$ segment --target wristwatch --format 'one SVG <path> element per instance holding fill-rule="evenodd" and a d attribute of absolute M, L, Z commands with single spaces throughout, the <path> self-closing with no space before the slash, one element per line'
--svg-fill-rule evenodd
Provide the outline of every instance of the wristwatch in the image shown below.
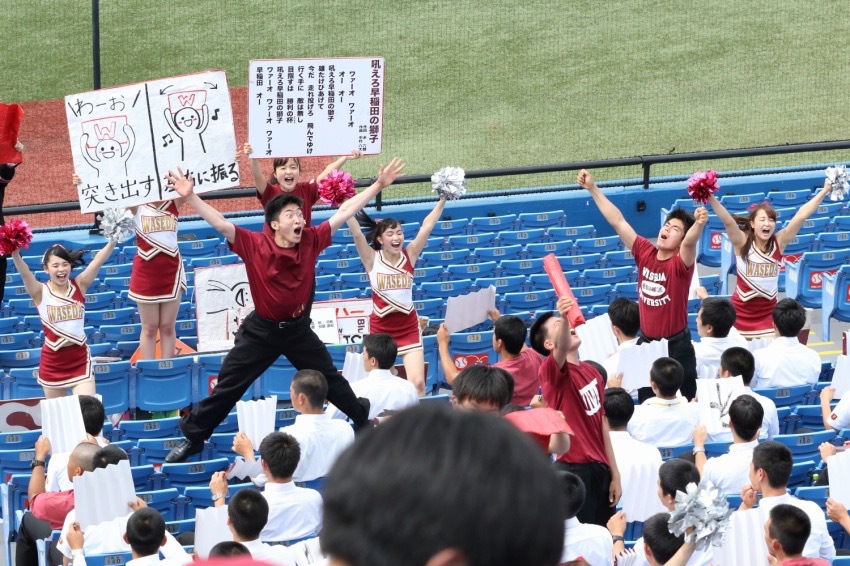
<path fill-rule="evenodd" d="M 617 542 L 624 542 L 624 537 L 620 535 L 612 535 L 612 542 L 616 543 Z"/>
<path fill-rule="evenodd" d="M 226 497 L 227 493 L 214 493 L 211 498 L 213 502 L 217 501 L 222 498 Z"/>
<path fill-rule="evenodd" d="M 46 462 L 42 460 L 39 460 L 35 458 L 34 457 L 31 461 L 30 466 L 31 464 L 31 469 L 33 469 L 38 466 L 46 466 Z"/>

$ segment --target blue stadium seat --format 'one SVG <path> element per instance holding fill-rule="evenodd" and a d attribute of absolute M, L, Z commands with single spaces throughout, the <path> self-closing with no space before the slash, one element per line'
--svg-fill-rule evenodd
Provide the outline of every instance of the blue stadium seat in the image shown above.
<path fill-rule="evenodd" d="M 750 206 L 754 204 L 758 205 L 766 199 L 765 193 L 761 192 L 746 194 L 725 194 L 720 197 L 720 203 L 729 211 L 736 214 L 743 213 L 747 213 Z"/>
<path fill-rule="evenodd" d="M 475 258 L 468 250 L 446 250 L 444 251 L 422 252 L 417 261 L 417 266 L 422 267 L 428 267 L 441 266 L 445 267 L 452 264 L 469 263 L 473 262 Z"/>
<path fill-rule="evenodd" d="M 554 211 L 521 213 L 517 217 L 517 224 L 520 229 L 526 230 L 536 228 L 542 228 L 551 229 L 549 228 L 564 226 L 567 216 L 565 212 L 561 210 L 552 210 Z"/>
<path fill-rule="evenodd" d="M 120 253 L 113 250 L 109 257 L 104 261 L 103 265 L 114 265 L 120 263 Z M 93 258 L 102 250 L 98 249 L 93 249 L 91 250 L 87 250 L 83 256 L 86 260 L 86 264 L 90 263 Z"/>
<path fill-rule="evenodd" d="M 26 298 L 14 299 L 8 299 L 7 303 L 9 308 L 10 314 L 15 316 L 38 315 L 38 310 L 31 298 L 27 297 Z"/>
<path fill-rule="evenodd" d="M 414 280 L 418 283 L 430 281 L 442 281 L 448 279 L 448 274 L 443 266 L 436 266 L 432 267 L 419 267 L 414 269 Z"/>
<path fill-rule="evenodd" d="M 451 249 L 448 243 L 446 238 L 442 236 L 430 236 L 426 242 L 424 249 L 431 251 L 437 251 L 445 249 Z"/>
<path fill-rule="evenodd" d="M 495 261 L 477 262 L 476 263 L 451 265 L 446 266 L 446 270 L 450 275 L 450 280 L 459 280 L 482 277 L 494 277 L 498 275 L 497 263 Z"/>
<path fill-rule="evenodd" d="M 219 247 L 221 240 L 217 238 L 212 238 L 208 239 L 187 241 L 178 241 L 178 248 L 182 257 L 187 259 L 194 258 L 200 258 L 215 257 L 219 255 Z"/>
<path fill-rule="evenodd" d="M 610 267 L 602 269 L 585 269 L 583 273 L 584 278 L 587 285 L 612 285 L 618 283 L 632 282 L 637 280 L 637 274 L 635 266 L 622 266 L 620 267 Z"/>
<path fill-rule="evenodd" d="M 454 235 L 467 233 L 467 228 L 469 225 L 469 220 L 466 218 L 456 218 L 458 219 L 440 220 L 431 231 L 432 236 L 439 236 L 448 237 Z"/>
<path fill-rule="evenodd" d="M 116 309 L 108 309 L 96 311 L 91 311 L 87 310 L 85 317 L 86 323 L 98 328 L 102 325 L 117 325 L 134 324 L 138 322 L 138 316 L 135 308 L 131 307 Z"/>
<path fill-rule="evenodd" d="M 35 443 L 43 432 L 39 429 L 37 430 L 30 430 L 15 432 L 10 432 L 0 433 L 0 450 L 8 450 L 12 449 L 25 450 L 34 450 Z"/>
<path fill-rule="evenodd" d="M 825 513 L 826 509 L 826 501 L 829 496 L 829 486 L 801 486 L 795 490 L 794 495 L 799 499 L 815 502 Z"/>
<path fill-rule="evenodd" d="M 567 256 L 557 256 L 558 261 L 564 271 L 576 269 L 582 270 L 606 267 L 606 261 L 601 253 L 591 253 L 589 254 Z"/>
<path fill-rule="evenodd" d="M 568 255 L 572 253 L 573 245 L 573 240 L 561 240 L 541 243 L 530 243 L 525 246 L 525 258 L 543 258 L 551 253 L 558 256 Z"/>
<path fill-rule="evenodd" d="M 146 465 L 132 466 L 131 469 L 131 473 L 136 491 L 144 491 L 153 489 L 153 476 L 156 471 L 152 464 L 144 464 Z"/>
<path fill-rule="evenodd" d="M 783 253 L 783 261 L 780 267 L 780 274 L 778 284 L 778 288 L 781 293 L 785 291 L 785 273 L 787 262 L 797 262 L 804 252 L 819 251 L 819 235 L 813 234 L 798 234 L 793 241 L 787 245 Z M 823 235 L 829 234 L 825 232 Z"/>
<path fill-rule="evenodd" d="M 166 476 L 168 485 L 179 489 L 194 485 L 208 486 L 212 473 L 214 472 L 226 470 L 229 465 L 229 461 L 225 458 L 218 458 L 199 462 L 179 463 L 170 464 L 165 462 L 161 468 L 161 472 Z"/>
<path fill-rule="evenodd" d="M 823 232 L 832 231 L 836 225 L 832 223 L 831 218 L 827 216 L 822 217 L 810 217 L 804 221 L 799 231 L 799 234 L 819 234 Z"/>
<path fill-rule="evenodd" d="M 23 332 L 16 332 L 0 335 L 0 348 L 7 350 L 16 350 L 31 349 L 36 346 L 36 333 L 29 331 Z"/>
<path fill-rule="evenodd" d="M 22 285 L 23 283 L 21 275 L 18 273 L 8 269 L 8 266 L 5 280 L 5 284 L 8 288 L 9 286 Z"/>
<path fill-rule="evenodd" d="M 771 191 L 766 194 L 767 198 L 775 208 L 788 207 L 797 207 L 805 203 L 812 197 L 813 193 L 808 190 L 802 189 L 800 190 Z"/>
<path fill-rule="evenodd" d="M 468 230 L 470 234 L 481 233 L 501 232 L 515 229 L 517 218 L 515 214 L 506 214 L 506 215 L 479 217 L 470 218 Z"/>
<path fill-rule="evenodd" d="M 320 252 L 319 259 L 347 259 L 352 255 L 348 249 L 348 244 L 332 244 Z"/>
<path fill-rule="evenodd" d="M 833 218 L 833 226 L 835 231 L 850 231 L 850 216 L 846 215 L 838 215 Z"/>
<path fill-rule="evenodd" d="M 471 290 L 472 282 L 470 279 L 459 279 L 459 280 L 440 282 L 424 282 L 418 285 L 418 289 L 423 293 L 423 298 L 427 299 L 434 298 L 439 298 L 446 299 L 450 297 L 467 294 Z"/>
<path fill-rule="evenodd" d="M 192 357 L 169 358 L 154 360 L 140 360 L 136 362 L 136 372 L 135 379 L 131 375 L 131 397 L 130 401 L 133 408 L 140 408 L 146 411 L 166 411 L 179 410 L 190 405 L 192 401 L 192 374 L 194 361 Z"/>
<path fill-rule="evenodd" d="M 32 348 L 34 349 L 10 350 L 0 349 L 0 368 L 7 370 L 17 368 L 37 368 L 40 360 L 41 348 Z"/>
<path fill-rule="evenodd" d="M 361 265 L 359 269 L 352 272 L 344 272 L 339 274 L 338 279 L 338 289 L 364 289 L 370 286 L 370 283 L 368 274 L 364 272 Z M 328 277 L 337 277 L 334 275 L 328 275 Z"/>
<path fill-rule="evenodd" d="M 492 234 L 484 233 L 486 234 L 455 235 L 447 237 L 447 240 L 453 250 L 471 250 L 477 247 L 487 247 L 493 245 L 494 237 Z"/>
<path fill-rule="evenodd" d="M 537 273 L 528 276 L 528 283 L 524 291 L 535 291 L 552 289 L 552 284 L 547 273 Z M 585 279 L 580 270 L 571 270 L 569 271 L 564 271 L 564 275 L 567 282 L 572 288 L 585 285 Z"/>
<path fill-rule="evenodd" d="M 223 256 L 203 258 L 191 258 L 185 263 L 187 271 L 202 267 L 212 267 L 226 265 L 231 265 L 242 262 L 236 254 L 228 254 Z"/>
<path fill-rule="evenodd" d="M 725 232 L 725 227 L 720 219 L 715 214 L 710 214 L 708 222 L 702 232 L 697 249 L 699 254 L 697 259 L 698 263 L 712 267 L 720 267 L 720 256 L 722 245 L 722 237 Z"/>
<path fill-rule="evenodd" d="M 847 205 L 841 201 L 835 202 L 822 202 L 813 214 L 815 216 L 824 217 L 822 216 L 829 217 L 840 216 L 847 212 Z"/>
<path fill-rule="evenodd" d="M 418 315 L 433 318 L 444 318 L 445 314 L 445 307 L 446 301 L 439 298 L 432 299 L 425 299 L 417 301 L 414 301 L 414 307 Z"/>
<path fill-rule="evenodd" d="M 93 365 L 97 393 L 101 395 L 103 404 L 107 415 L 122 413 L 130 408 L 129 390 L 130 372 L 135 373 L 136 369 L 127 361 L 120 361 Z"/>
<path fill-rule="evenodd" d="M 260 376 L 262 397 L 268 397 L 276 394 L 278 402 L 291 400 L 290 387 L 293 378 L 297 370 L 291 364 L 283 355 Z"/>
<path fill-rule="evenodd" d="M 593 286 L 576 287 L 572 289 L 578 303 L 583 306 L 597 304 L 608 304 L 609 300 L 609 293 L 611 293 L 613 289 L 611 285 L 597 285 Z"/>
<path fill-rule="evenodd" d="M 623 250 L 621 251 L 610 251 L 605 253 L 606 267 L 632 266 L 633 268 L 636 264 L 634 258 L 630 250 Z"/>
<path fill-rule="evenodd" d="M 174 487 L 167 487 L 161 489 L 137 492 L 136 495 L 146 502 L 147 506 L 159 511 L 165 521 L 174 521 L 176 517 L 176 502 L 180 492 Z M 89 556 L 85 556 L 88 564 Z"/>
<path fill-rule="evenodd" d="M 135 441 L 144 438 L 158 438 L 178 436 L 181 432 L 179 427 L 180 423 L 180 417 L 169 417 L 169 418 L 149 420 L 123 420 L 119 422 L 117 426 L 113 428 L 110 434 L 110 441 L 115 442 L 129 440 Z"/>
<path fill-rule="evenodd" d="M 316 261 L 316 271 L 317 275 L 333 275 L 338 276 L 344 273 L 358 272 L 363 270 L 362 264 L 358 258 L 350 258 L 346 259 L 321 259 Z"/>
<path fill-rule="evenodd" d="M 821 443 L 831 441 L 835 436 L 835 431 L 820 431 L 811 433 L 789 434 L 777 435 L 772 439 L 787 446 L 791 452 L 793 460 L 796 463 L 808 460 L 820 460 L 820 456 L 818 448 Z"/>
<path fill-rule="evenodd" d="M 492 331 L 481 332 L 454 333 L 450 335 L 449 353 L 459 370 L 472 365 L 485 364 L 492 364 L 499 360 L 492 346 Z M 437 365 L 438 375 L 441 383 L 445 381 L 445 376 L 439 363 Z"/>
<path fill-rule="evenodd" d="M 182 512 L 178 511 L 178 515 L 184 519 L 194 519 L 196 515 L 197 510 L 213 507 L 215 504 L 212 499 L 212 494 L 208 486 L 198 485 L 184 487 L 182 496 L 178 497 L 178 504 L 183 506 Z M 225 500 L 227 503 L 233 495 L 240 490 L 246 488 L 257 488 L 252 482 L 243 483 L 230 485 Z"/>
<path fill-rule="evenodd" d="M 129 360 L 138 349 L 139 347 L 139 340 L 122 340 L 120 341 L 115 341 L 109 350 L 107 355 L 113 357 L 117 357 L 123 360 Z"/>
<path fill-rule="evenodd" d="M 198 363 L 193 390 L 194 395 L 193 403 L 197 402 L 208 397 L 217 382 L 219 372 L 226 355 L 222 353 L 212 353 L 198 355 Z M 255 397 L 260 398 L 260 392 L 261 382 L 259 379 L 254 382 L 253 386 L 248 388 L 241 400 L 251 400 Z"/>
<path fill-rule="evenodd" d="M 798 428 L 819 430 L 824 428 L 820 404 L 804 405 L 806 404 L 798 404 L 793 407 L 793 413 L 798 417 L 795 419 L 795 426 L 789 433 L 793 432 Z M 837 404 L 837 400 L 832 403 L 833 408 Z"/>
<path fill-rule="evenodd" d="M 543 262 L 542 258 L 535 259 L 513 260 L 504 260 L 499 263 L 503 276 L 510 276 L 519 275 L 528 276 L 534 274 L 544 273 Z"/>
<path fill-rule="evenodd" d="M 9 376 L 4 380 L 8 381 L 8 393 L 4 394 L 4 398 L 12 399 L 35 398 L 40 398 L 44 396 L 43 387 L 37 382 L 38 374 L 38 361 L 34 367 L 24 367 L 12 368 L 8 370 Z"/>
<path fill-rule="evenodd" d="M 521 230 L 505 230 L 499 233 L 496 241 L 497 245 L 512 245 L 519 244 L 524 245 L 536 243 L 544 243 L 548 237 L 544 229 L 540 228 L 539 229 Z"/>
<path fill-rule="evenodd" d="M 158 464 L 162 463 L 169 452 L 174 448 L 180 445 L 184 440 L 182 434 L 178 436 L 166 438 L 160 438 L 140 439 L 135 442 L 138 449 L 139 459 L 136 465 L 154 464 Z M 189 457 L 188 461 L 197 462 L 212 458 L 213 449 L 205 442 L 203 451 Z"/>
<path fill-rule="evenodd" d="M 822 300 L 823 277 L 827 274 L 836 272 L 842 265 L 850 263 L 850 251 L 805 252 L 797 262 L 786 262 L 785 270 L 786 280 L 786 293 L 787 297 L 793 298 L 807 307 L 820 308 Z"/>
<path fill-rule="evenodd" d="M 522 259 L 524 255 L 523 245 L 518 244 L 493 247 L 475 247 L 472 251 L 478 261 L 497 261 L 518 259 Z"/>
<path fill-rule="evenodd" d="M 2 504 L 3 518 L 4 554 L 5 560 L 4 564 L 11 565 L 13 561 L 11 551 L 11 543 L 17 541 L 17 530 L 20 525 L 17 517 L 18 511 L 24 512 L 28 505 L 28 490 L 30 474 L 12 474 L 8 479 L 4 477 L 4 483 L 0 484 L 0 504 Z"/>
<path fill-rule="evenodd" d="M 344 289 L 346 290 L 326 291 L 317 291 L 315 294 L 315 302 L 330 301 L 335 301 L 347 299 L 353 299 L 361 297 L 361 289 Z"/>
<path fill-rule="evenodd" d="M 29 298 L 29 296 L 25 286 L 24 287 L 23 283 L 19 283 L 15 285 L 6 285 L 4 292 L 4 298 L 7 300 L 15 298 L 20 299 L 25 298 Z"/>
<path fill-rule="evenodd" d="M 715 274 L 716 275 L 711 275 L 701 276 L 699 279 L 700 286 L 704 287 L 708 293 L 712 296 L 716 296 L 720 294 L 721 285 L 720 276 Z"/>
<path fill-rule="evenodd" d="M 139 341 L 141 333 L 141 323 L 135 323 L 133 324 L 101 325 L 98 330 L 103 334 L 104 339 L 111 342 L 126 341 Z"/>
<path fill-rule="evenodd" d="M 792 456 L 794 463 L 793 463 L 787 486 L 788 490 L 793 492 L 797 488 L 806 485 L 810 485 L 812 480 L 812 473 L 816 467 L 816 462 L 817 458 L 810 458 L 803 460 L 795 456 Z"/>
<path fill-rule="evenodd" d="M 576 239 L 574 243 L 574 254 L 578 255 L 594 253 L 603 253 L 611 251 L 620 251 L 624 249 L 622 241 L 617 235 L 607 237 L 587 238 Z"/>
<path fill-rule="evenodd" d="M 661 454 L 663 462 L 683 454 L 687 454 L 692 453 L 694 446 L 693 444 L 688 444 L 683 446 L 677 447 L 659 447 L 659 451 Z"/>
<path fill-rule="evenodd" d="M 478 289 L 483 289 L 493 285 L 496 289 L 496 293 L 500 294 L 523 291 L 523 287 L 527 280 L 524 276 L 516 275 L 517 276 L 494 277 L 489 277 L 477 278 L 475 281 L 475 287 Z"/>
<path fill-rule="evenodd" d="M 209 445 L 212 451 L 212 457 L 217 458 L 224 457 L 233 460 L 237 455 L 232 449 L 236 432 L 213 433 L 208 440 Z"/>
<path fill-rule="evenodd" d="M 316 276 L 315 280 L 316 286 L 316 291 L 329 291 L 337 289 L 337 282 L 338 280 L 336 276 L 332 274 Z"/>
<path fill-rule="evenodd" d="M 573 240 L 577 238 L 591 238 L 596 236 L 596 228 L 592 225 L 580 225 L 578 226 L 573 226 L 553 227 L 548 229 L 547 234 L 549 241 L 556 241 Z"/>
<path fill-rule="evenodd" d="M 112 276 L 103 278 L 102 282 L 98 289 L 103 289 L 117 293 L 122 291 L 129 290 L 131 275 L 126 275 L 124 276 Z"/>
<path fill-rule="evenodd" d="M 822 296 L 822 310 L 821 314 L 822 324 L 822 340 L 830 341 L 831 331 L 830 319 L 834 319 L 844 322 L 850 322 L 850 266 L 844 265 L 835 274 L 826 274 L 823 279 Z"/>
<path fill-rule="evenodd" d="M 350 231 L 344 224 L 342 227 L 335 232 L 332 236 L 332 244 L 337 245 L 346 245 L 354 241 Z"/>
<path fill-rule="evenodd" d="M 132 271 L 132 263 L 122 263 L 124 264 L 108 265 L 103 266 L 99 272 L 99 276 L 103 279 L 113 277 L 124 277 L 129 278 Z M 132 258 L 130 258 L 131 262 Z"/>
<path fill-rule="evenodd" d="M 15 332 L 23 331 L 27 327 L 23 327 L 20 331 L 16 327 L 17 325 L 22 324 L 22 319 L 16 316 L 0 318 L 0 334 L 10 333 Z"/>
<path fill-rule="evenodd" d="M 546 311 L 553 310 L 557 301 L 555 291 L 551 289 L 529 292 L 514 292 L 504 293 L 500 301 L 498 301 L 499 310 L 504 314 L 512 314 L 513 312 L 530 311 Z"/>
<path fill-rule="evenodd" d="M 817 251 L 838 250 L 846 250 L 850 249 L 850 231 L 839 231 L 837 232 L 823 232 L 817 235 Z"/>
<path fill-rule="evenodd" d="M 754 389 L 754 391 L 773 400 L 777 407 L 794 406 L 799 404 L 805 399 L 807 394 L 811 390 L 811 386 L 807 384 L 797 386 L 774 388 L 762 388 Z"/>

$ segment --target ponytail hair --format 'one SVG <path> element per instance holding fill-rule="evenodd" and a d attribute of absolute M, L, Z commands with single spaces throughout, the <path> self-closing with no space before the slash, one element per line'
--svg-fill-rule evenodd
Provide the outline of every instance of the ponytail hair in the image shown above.
<path fill-rule="evenodd" d="M 355 214 L 355 218 L 360 226 L 370 247 L 376 250 L 380 250 L 381 244 L 376 240 L 388 229 L 398 227 L 400 224 L 398 220 L 391 218 L 373 220 L 365 211 L 361 210 Z"/>
<path fill-rule="evenodd" d="M 746 235 L 746 240 L 741 250 L 741 256 L 747 263 L 749 253 L 754 243 L 755 238 L 752 223 L 759 211 L 764 211 L 770 219 L 776 222 L 777 218 L 777 214 L 775 210 L 768 201 L 763 201 L 762 203 L 750 205 L 748 216 L 732 215 L 739 228 Z M 769 243 L 767 253 L 771 254 L 777 244 L 775 232 Z"/>
<path fill-rule="evenodd" d="M 68 250 L 62 245 L 57 243 L 49 247 L 45 252 L 43 256 L 43 265 L 45 266 L 49 263 L 50 257 L 54 256 L 64 260 L 71 264 L 72 269 L 84 265 L 86 262 L 83 256 L 88 251 L 84 249 Z"/>

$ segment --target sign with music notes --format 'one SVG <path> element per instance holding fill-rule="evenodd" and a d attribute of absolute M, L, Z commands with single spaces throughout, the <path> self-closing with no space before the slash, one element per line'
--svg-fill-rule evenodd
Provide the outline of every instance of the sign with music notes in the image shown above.
<path fill-rule="evenodd" d="M 210 71 L 71 95 L 64 98 L 75 171 L 82 181 L 77 188 L 82 213 L 173 199 L 178 196 L 164 181 L 168 171 L 179 167 L 193 176 L 197 194 L 237 186 L 239 177 L 230 95 L 225 74 L 221 71 Z"/>

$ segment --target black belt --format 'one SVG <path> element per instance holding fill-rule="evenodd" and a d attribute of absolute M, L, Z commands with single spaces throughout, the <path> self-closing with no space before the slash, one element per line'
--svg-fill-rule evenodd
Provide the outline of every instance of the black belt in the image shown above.
<path fill-rule="evenodd" d="M 256 320 L 265 327 L 271 329 L 285 329 L 301 325 L 306 323 L 310 320 L 307 314 L 308 311 L 305 309 L 304 313 L 291 319 L 276 321 L 269 320 L 262 317 L 255 312 L 253 313 Z"/>
<path fill-rule="evenodd" d="M 690 333 L 690 329 L 686 326 L 684 329 L 672 335 L 664 337 L 658 338 L 649 337 L 642 333 L 641 332 L 641 336 L 647 340 L 652 341 L 657 341 L 665 338 L 669 341 L 676 340 L 681 338 L 685 338 L 689 337 Z"/>

